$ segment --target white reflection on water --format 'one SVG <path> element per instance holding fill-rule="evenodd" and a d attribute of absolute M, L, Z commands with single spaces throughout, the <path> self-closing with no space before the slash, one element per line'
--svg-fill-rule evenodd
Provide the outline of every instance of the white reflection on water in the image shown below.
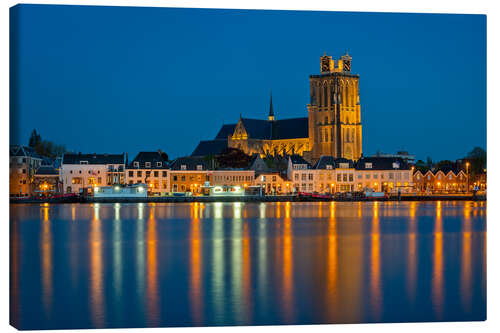
<path fill-rule="evenodd" d="M 214 321 L 217 323 L 223 323 L 226 319 L 224 308 L 225 300 L 224 278 L 225 274 L 225 266 L 224 253 L 225 249 L 224 238 L 224 222 L 222 218 L 222 203 L 215 203 L 211 206 L 214 207 L 214 217 L 212 233 L 212 277 L 211 281 L 212 297 L 212 302 L 214 310 Z"/>
<path fill-rule="evenodd" d="M 40 243 L 41 259 L 42 281 L 43 291 L 42 289 L 44 310 L 48 318 L 52 317 L 53 278 L 52 245 L 52 241 L 51 222 L 49 219 L 49 204 L 43 204 L 41 210 L 43 215 L 42 226 L 42 230 Z"/>
<path fill-rule="evenodd" d="M 91 285 L 90 302 L 90 307 L 92 314 L 92 320 L 95 327 L 101 327 L 104 325 L 105 311 L 103 300 L 103 271 L 102 238 L 101 222 L 99 219 L 99 213 L 100 205 L 95 203 L 94 208 L 94 217 L 90 224 L 91 224 L 90 229 L 89 245 L 90 251 L 90 281 Z"/>
<path fill-rule="evenodd" d="M 112 272 L 113 278 L 113 288 L 115 304 L 116 308 L 115 311 L 120 314 L 122 313 L 123 303 L 122 293 L 123 287 L 123 278 L 122 255 L 122 222 L 120 219 L 120 212 L 121 206 L 118 202 L 114 205 L 115 217 L 113 223 L 112 246 L 113 264 L 112 262 L 113 268 Z"/>

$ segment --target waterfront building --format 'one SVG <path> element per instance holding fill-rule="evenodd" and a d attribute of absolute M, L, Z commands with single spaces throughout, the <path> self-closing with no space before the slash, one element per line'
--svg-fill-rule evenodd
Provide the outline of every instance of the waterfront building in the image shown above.
<path fill-rule="evenodd" d="M 210 182 L 210 179 L 207 161 L 201 157 L 182 157 L 174 160 L 170 165 L 170 192 L 189 192 L 195 194 L 203 194 L 203 187 Z"/>
<path fill-rule="evenodd" d="M 271 94 L 269 110 L 267 119 L 253 119 L 240 117 L 237 123 L 223 125 L 214 140 L 201 141 L 193 152 L 192 156 L 218 155 L 224 148 L 231 147 L 241 149 L 247 154 L 258 154 L 262 157 L 270 155 L 299 155 L 314 163 L 323 155 L 330 155 L 336 158 L 344 158 L 356 161 L 362 154 L 362 129 L 359 96 L 359 75 L 351 73 L 351 57 L 347 54 L 337 60 L 327 55 L 320 58 L 320 75 L 310 75 L 310 102 L 307 106 L 308 116 L 301 118 L 278 119 L 275 113 Z"/>
<path fill-rule="evenodd" d="M 424 173 L 418 170 L 413 173 L 413 180 L 415 184 L 415 190 L 418 192 L 443 193 L 455 193 L 466 192 L 467 188 L 467 174 L 461 169 L 454 169 L 449 167 L 445 167 L 434 170 L 434 172 L 430 170 Z"/>
<path fill-rule="evenodd" d="M 92 192 L 93 186 L 102 186 L 120 184 L 124 184 L 125 154 L 97 154 L 65 153 L 63 156 L 60 173 L 65 193 L 78 193 L 82 191 Z"/>
<path fill-rule="evenodd" d="M 63 192 L 63 185 L 60 179 L 59 170 L 55 168 L 51 165 L 41 165 L 36 171 L 33 177 L 32 188 L 32 193 L 36 195 L 41 195 L 58 194 Z"/>
<path fill-rule="evenodd" d="M 287 176 L 291 182 L 292 192 L 314 192 L 314 176 L 315 172 L 312 168 L 311 164 L 299 155 L 293 155 L 289 157 L 288 161 Z"/>
<path fill-rule="evenodd" d="M 354 191 L 354 176 L 355 170 L 353 161 L 343 158 L 335 158 L 332 156 L 321 156 L 317 163 L 312 167 L 315 172 L 314 177 L 314 191 L 320 193 L 328 193 L 332 194 L 336 192 L 350 192 Z"/>
<path fill-rule="evenodd" d="M 370 189 L 376 192 L 398 193 L 400 191 L 403 193 L 409 193 L 413 191 L 413 186 L 412 169 L 403 159 L 394 157 L 363 157 L 357 161 L 355 168 L 355 187 L 356 191 L 363 191 Z"/>
<path fill-rule="evenodd" d="M 33 190 L 32 185 L 33 177 L 38 167 L 42 164 L 43 158 L 35 152 L 34 148 L 18 145 L 11 145 L 9 151 L 10 162 L 9 175 L 9 192 L 11 196 L 29 196 L 33 194 Z"/>
<path fill-rule="evenodd" d="M 273 195 L 288 194 L 293 192 L 292 186 L 290 181 L 289 181 L 278 172 L 263 172 L 255 175 L 254 186 L 262 188 L 262 194 L 269 195 Z"/>
<path fill-rule="evenodd" d="M 219 170 L 211 170 L 208 172 L 209 178 L 209 184 L 212 186 L 239 186 L 245 188 L 253 185 L 255 176 L 255 170 L 231 169 L 221 169 Z"/>
<path fill-rule="evenodd" d="M 127 164 L 125 174 L 125 183 L 130 185 L 135 184 L 147 184 L 148 188 L 148 193 L 151 195 L 166 195 L 170 190 L 170 169 L 166 154 L 159 150 L 154 152 L 139 152 L 135 158 L 131 162 Z"/>

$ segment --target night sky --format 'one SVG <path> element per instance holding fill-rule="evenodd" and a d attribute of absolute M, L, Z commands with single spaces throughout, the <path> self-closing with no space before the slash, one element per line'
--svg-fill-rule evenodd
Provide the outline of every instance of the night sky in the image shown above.
<path fill-rule="evenodd" d="M 309 75 L 320 73 L 319 57 L 325 53 L 338 58 L 347 50 L 352 57 L 352 71 L 360 75 L 360 98 L 363 126 L 363 153 L 368 156 L 380 151 L 392 153 L 403 148 L 423 160 L 428 156 L 435 160 L 461 158 L 476 145 L 486 149 L 486 16 L 480 15 L 395 14 L 316 12 L 219 10 L 155 8 L 22 5 L 11 8 L 11 116 L 11 143 L 27 144 L 30 133 L 35 127 L 43 138 L 65 145 L 67 149 L 77 152 L 117 153 L 128 152 L 130 160 L 138 151 L 163 149 L 172 157 L 191 154 L 199 141 L 213 139 L 223 123 L 236 123 L 241 112 L 243 117 L 264 119 L 267 115 L 271 88 L 276 118 L 306 117 L 309 98 Z"/>

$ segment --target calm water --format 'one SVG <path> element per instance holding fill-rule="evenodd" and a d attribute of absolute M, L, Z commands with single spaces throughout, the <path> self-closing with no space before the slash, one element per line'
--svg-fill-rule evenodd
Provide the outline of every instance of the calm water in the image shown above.
<path fill-rule="evenodd" d="M 302 203 L 124 204 L 12 205 L 10 225 L 11 273 L 11 323 L 20 329 L 220 325 L 387 322 L 418 321 L 484 320 L 486 316 L 486 203 L 460 202 L 386 202 L 382 203 Z"/>

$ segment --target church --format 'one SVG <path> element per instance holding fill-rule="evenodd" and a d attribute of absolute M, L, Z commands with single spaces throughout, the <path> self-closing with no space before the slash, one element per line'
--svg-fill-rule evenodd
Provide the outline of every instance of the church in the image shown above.
<path fill-rule="evenodd" d="M 201 141 L 193 152 L 191 156 L 217 155 L 227 147 L 238 148 L 250 155 L 257 153 L 263 157 L 269 155 L 300 155 L 310 162 L 315 162 L 322 156 L 332 156 L 336 158 L 344 158 L 356 161 L 362 156 L 362 128 L 359 95 L 359 75 L 351 73 L 351 58 L 347 53 L 336 60 L 326 54 L 320 58 L 320 74 L 309 75 L 310 87 L 310 102 L 307 106 L 308 116 L 300 118 L 276 119 L 273 108 L 272 95 L 267 119 L 253 119 L 240 117 L 237 123 L 223 125 L 214 140 Z"/>

